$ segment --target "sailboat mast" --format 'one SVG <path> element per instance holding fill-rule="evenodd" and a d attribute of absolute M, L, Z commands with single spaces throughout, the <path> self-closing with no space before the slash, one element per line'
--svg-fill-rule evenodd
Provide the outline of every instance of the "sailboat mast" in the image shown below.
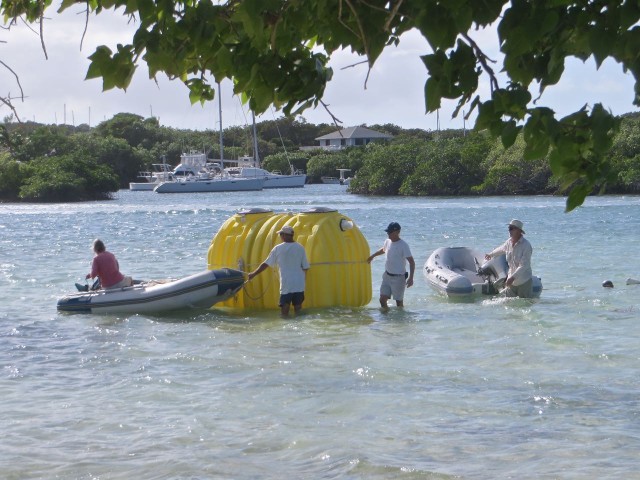
<path fill-rule="evenodd" d="M 252 111 L 253 134 L 254 154 L 254 161 L 255 165 L 259 167 L 260 166 L 260 162 L 258 150 L 258 143 L 256 127 L 255 116 L 254 112 Z"/>
<path fill-rule="evenodd" d="M 223 134 L 222 117 L 221 94 L 221 86 L 220 82 L 216 82 L 218 83 L 219 115 L 220 122 L 219 123 L 219 142 L 221 167 L 224 168 L 224 161 L 223 156 L 224 158 L 223 143 Z"/>

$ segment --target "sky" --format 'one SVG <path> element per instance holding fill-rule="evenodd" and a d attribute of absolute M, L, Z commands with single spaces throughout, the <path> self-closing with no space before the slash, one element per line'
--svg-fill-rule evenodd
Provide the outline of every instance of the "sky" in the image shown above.
<path fill-rule="evenodd" d="M 89 63 L 88 58 L 99 44 L 115 49 L 117 43 L 128 43 L 134 29 L 120 13 L 106 12 L 90 19 L 87 34 L 82 42 L 85 18 L 79 6 L 73 6 L 61 15 L 51 9 L 44 25 L 44 37 L 48 58 L 44 54 L 39 37 L 22 23 L 0 31 L 0 60 L 11 68 L 19 78 L 24 98 L 13 101 L 21 120 L 50 124 L 89 125 L 94 126 L 120 112 L 157 117 L 161 125 L 180 129 L 219 130 L 220 119 L 217 99 L 203 106 L 190 104 L 187 87 L 158 74 L 157 82 L 150 80 L 144 62 L 139 66 L 127 92 L 116 89 L 103 92 L 101 79 L 84 80 Z M 390 123 L 405 128 L 420 128 L 426 130 L 472 128 L 473 120 L 464 121 L 461 115 L 451 118 L 456 102 L 445 102 L 438 113 L 425 114 L 424 85 L 427 78 L 420 56 L 431 53 L 427 43 L 417 32 L 410 32 L 402 36 L 399 47 L 388 47 L 375 64 L 367 79 L 367 65 L 355 65 L 364 60 L 346 51 L 334 54 L 330 64 L 334 71 L 333 79 L 326 88 L 323 100 L 344 127 Z M 577 60 L 569 60 L 562 82 L 546 90 L 536 105 L 550 107 L 561 117 L 588 105 L 601 104 L 616 115 L 639 111 L 633 104 L 633 77 L 612 61 L 606 61 L 598 71 L 591 58 L 584 64 Z M 247 110 L 233 94 L 231 82 L 225 81 L 222 85 L 222 127 L 250 124 L 251 120 Z M 470 34 L 491 58 L 499 58 L 494 31 L 475 31 Z M 20 94 L 20 89 L 13 74 L 0 66 L 0 93 L 14 97 Z M 322 108 L 305 111 L 302 115 L 309 123 L 332 123 L 332 117 Z M 282 113 L 271 110 L 257 117 L 257 121 L 277 119 Z M 488 85 L 485 78 L 478 92 L 488 99 Z M 3 118 L 11 113 L 7 107 L 0 106 L 0 114 Z"/>

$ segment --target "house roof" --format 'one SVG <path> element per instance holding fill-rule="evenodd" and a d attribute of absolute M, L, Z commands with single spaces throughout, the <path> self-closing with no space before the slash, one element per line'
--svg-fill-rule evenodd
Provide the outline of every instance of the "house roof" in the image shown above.
<path fill-rule="evenodd" d="M 332 133 L 315 138 L 315 140 L 329 140 L 353 138 L 353 139 L 360 138 L 370 138 L 391 139 L 392 136 L 363 127 L 359 126 L 354 127 L 350 127 L 333 132 Z"/>

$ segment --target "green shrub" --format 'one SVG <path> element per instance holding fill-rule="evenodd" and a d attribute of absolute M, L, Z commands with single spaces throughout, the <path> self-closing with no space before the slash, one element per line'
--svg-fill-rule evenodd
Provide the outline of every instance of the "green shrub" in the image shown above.
<path fill-rule="evenodd" d="M 118 190 L 118 181 L 117 177 L 110 168 L 104 165 L 98 165 L 95 161 L 84 159 L 77 159 L 70 156 L 57 156 L 53 157 L 39 157 L 28 164 L 29 175 L 20 188 L 19 197 L 24 200 L 33 201 L 64 202 L 70 201 L 99 200 L 110 198 L 110 193 Z"/>
<path fill-rule="evenodd" d="M 23 181 L 23 174 L 20 162 L 13 160 L 7 155 L 0 155 L 0 199 L 4 200 L 13 201 L 17 200 L 18 198 L 20 187 Z"/>

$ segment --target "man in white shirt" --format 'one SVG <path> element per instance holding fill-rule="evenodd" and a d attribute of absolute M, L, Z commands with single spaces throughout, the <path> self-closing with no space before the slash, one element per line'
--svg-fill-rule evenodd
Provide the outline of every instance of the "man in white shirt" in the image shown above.
<path fill-rule="evenodd" d="M 410 288 L 413 284 L 413 280 L 415 268 L 415 262 L 409 246 L 404 240 L 400 239 L 400 234 L 401 226 L 396 222 L 391 222 L 385 231 L 389 234 L 382 247 L 368 257 L 367 262 L 370 263 L 377 256 L 386 254 L 385 268 L 380 289 L 380 304 L 383 309 L 388 309 L 388 301 L 392 296 L 395 300 L 398 307 L 403 307 L 403 300 L 405 288 Z M 406 272 L 406 263 L 409 263 L 409 273 Z"/>
<path fill-rule="evenodd" d="M 292 303 L 296 314 L 300 312 L 304 298 L 306 273 L 310 266 L 303 246 L 294 241 L 294 229 L 290 226 L 283 226 L 278 232 L 283 242 L 275 246 L 261 265 L 254 271 L 248 274 L 248 279 L 250 280 L 266 269 L 275 265 L 279 267 L 280 287 L 280 297 L 279 304 L 283 318 L 288 316 Z"/>
<path fill-rule="evenodd" d="M 524 237 L 523 222 L 514 218 L 508 225 L 509 233 L 510 237 L 506 242 L 495 249 L 491 252 L 485 255 L 485 259 L 488 260 L 497 255 L 506 254 L 506 259 L 509 267 L 508 274 L 505 284 L 506 288 L 505 294 L 510 297 L 533 298 L 531 261 L 532 253 L 532 246 Z"/>

